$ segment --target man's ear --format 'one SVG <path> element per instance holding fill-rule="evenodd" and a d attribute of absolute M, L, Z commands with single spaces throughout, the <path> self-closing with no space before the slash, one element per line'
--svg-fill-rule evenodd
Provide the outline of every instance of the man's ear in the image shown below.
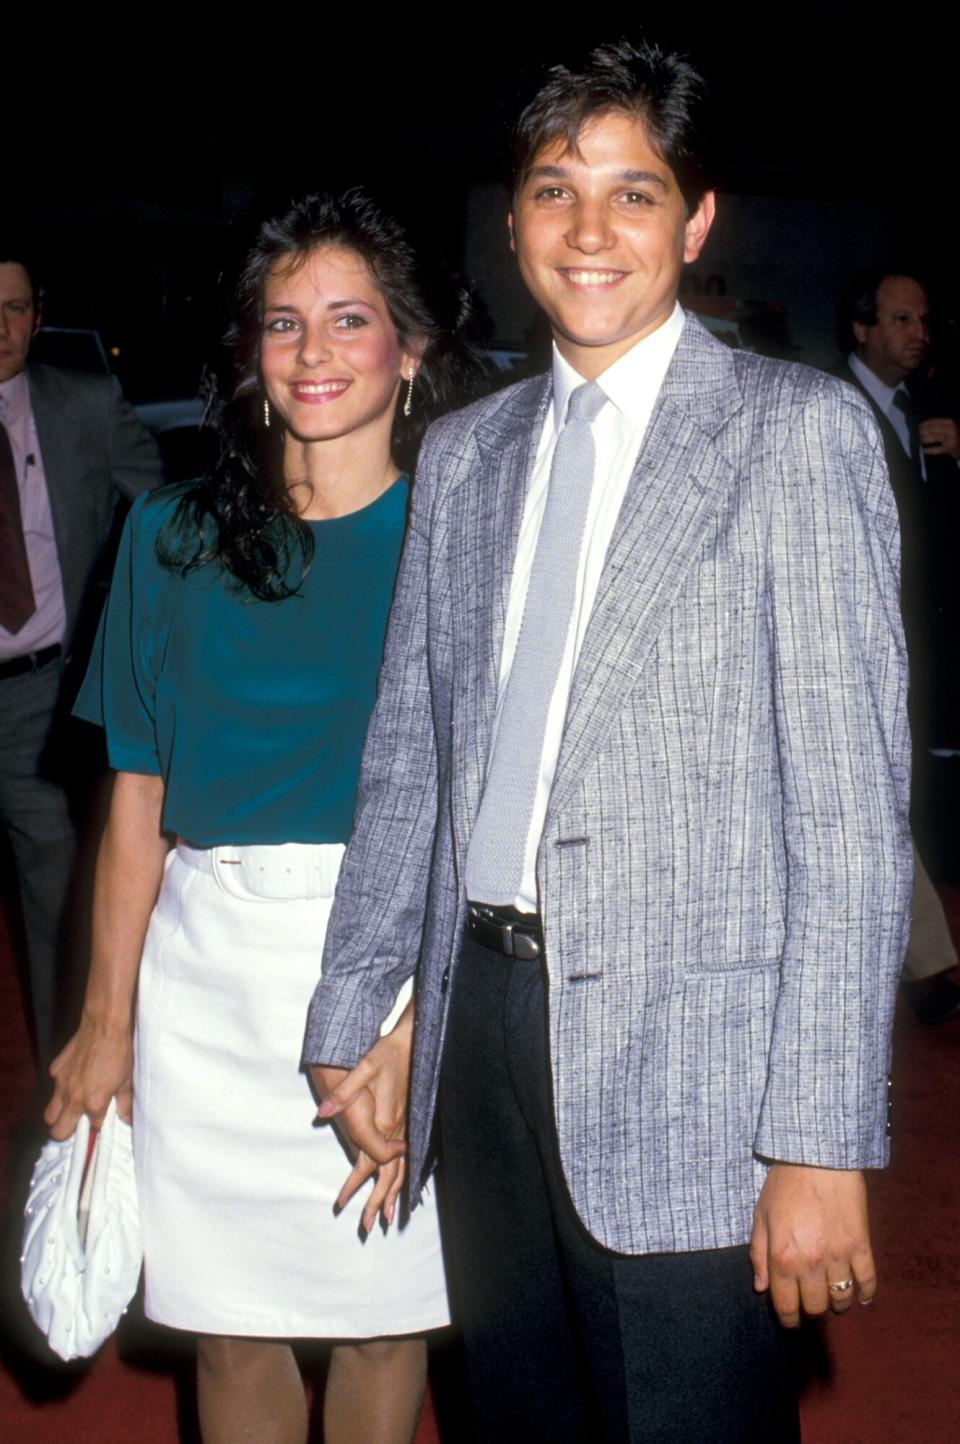
<path fill-rule="evenodd" d="M 511 251 L 516 252 L 514 229 L 514 220 L 513 213 L 509 212 L 507 219 L 507 224 L 509 236 L 509 243 Z"/>
<path fill-rule="evenodd" d="M 716 206 L 714 191 L 706 191 L 695 212 L 691 215 L 686 224 L 684 238 L 684 262 L 690 263 L 698 259 L 714 219 Z"/>
<path fill-rule="evenodd" d="M 34 322 L 32 335 L 35 336 L 41 327 L 42 321 L 42 303 L 39 299 L 34 301 Z"/>
<path fill-rule="evenodd" d="M 861 322 L 854 321 L 852 324 L 852 331 L 858 348 L 862 348 L 866 343 L 869 327 Z"/>

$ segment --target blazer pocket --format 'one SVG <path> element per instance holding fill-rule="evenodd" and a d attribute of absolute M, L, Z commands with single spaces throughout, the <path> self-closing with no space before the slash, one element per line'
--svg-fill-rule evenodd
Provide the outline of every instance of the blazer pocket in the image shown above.
<path fill-rule="evenodd" d="M 715 961 L 699 961 L 688 963 L 684 971 L 687 978 L 710 977 L 718 974 L 729 975 L 739 973 L 756 973 L 779 970 L 781 965 L 781 955 L 753 959 L 734 958 L 730 960 L 719 958 Z"/>

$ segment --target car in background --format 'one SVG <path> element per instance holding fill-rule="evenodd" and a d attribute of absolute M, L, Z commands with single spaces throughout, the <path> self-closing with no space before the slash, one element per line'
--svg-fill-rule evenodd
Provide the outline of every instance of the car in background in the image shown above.
<path fill-rule="evenodd" d="M 137 414 L 154 436 L 160 449 L 166 480 L 170 482 L 191 480 L 209 473 L 215 458 L 215 443 L 211 434 L 203 425 L 206 407 L 199 397 L 144 402 L 136 405 Z"/>
<path fill-rule="evenodd" d="M 189 480 L 208 472 L 213 458 L 213 440 L 202 428 L 206 405 L 196 396 L 135 402 L 134 407 L 139 417 L 156 439 L 161 453 L 166 481 Z M 112 373 L 119 354 L 118 348 L 107 348 L 97 330 L 56 326 L 42 326 L 32 343 L 30 360 L 55 367 L 105 374 Z"/>

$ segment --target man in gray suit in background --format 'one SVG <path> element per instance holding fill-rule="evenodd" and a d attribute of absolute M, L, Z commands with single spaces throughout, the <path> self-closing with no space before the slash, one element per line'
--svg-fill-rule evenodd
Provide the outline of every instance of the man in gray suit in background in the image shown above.
<path fill-rule="evenodd" d="M 158 448 L 125 400 L 115 379 L 28 364 L 29 347 L 40 324 L 40 307 L 26 254 L 5 236 L 0 238 L 0 816 L 16 865 L 25 928 L 32 1012 L 39 1057 L 43 1064 L 50 1062 L 59 982 L 58 944 L 75 854 L 75 836 L 64 774 L 69 758 L 55 758 L 57 728 L 69 710 L 71 679 L 79 683 L 85 659 L 75 655 L 78 637 L 96 625 L 98 568 L 119 497 L 131 498 L 162 479 Z"/>
<path fill-rule="evenodd" d="M 799 1436 L 796 1396 L 779 1324 L 874 1298 L 863 1170 L 886 1162 L 889 1035 L 910 890 L 906 677 L 897 603 L 898 534 L 878 434 L 866 404 L 828 376 L 724 348 L 676 305 L 682 266 L 699 256 L 715 211 L 702 151 L 702 81 L 679 57 L 624 44 L 597 49 L 578 71 L 555 68 L 518 121 L 510 236 L 524 280 L 552 323 L 552 374 L 505 390 L 436 424 L 423 446 L 358 803 L 304 1045 L 318 1088 L 361 1154 L 349 1186 L 382 1165 L 365 1217 L 380 1204 L 391 1218 L 402 1129 L 402 1069 L 413 1033 L 407 1160 L 415 1196 L 439 1145 L 454 1299 L 466 1344 L 473 1434 L 480 1440 L 788 1441 Z M 374 1043 L 397 987 L 417 967 L 416 1019 Z"/>

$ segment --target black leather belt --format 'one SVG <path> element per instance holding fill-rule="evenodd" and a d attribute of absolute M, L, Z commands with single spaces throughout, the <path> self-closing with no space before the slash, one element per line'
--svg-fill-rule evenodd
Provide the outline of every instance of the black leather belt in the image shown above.
<path fill-rule="evenodd" d="M 506 956 L 526 960 L 534 960 L 543 956 L 544 946 L 542 924 L 539 915 L 522 913 L 511 907 L 502 908 L 468 902 L 466 926 L 469 934 L 475 941 Z"/>
<path fill-rule="evenodd" d="M 36 672 L 61 655 L 62 649 L 60 644 L 53 644 L 37 651 L 0 663 L 0 681 L 30 672 Z"/>

